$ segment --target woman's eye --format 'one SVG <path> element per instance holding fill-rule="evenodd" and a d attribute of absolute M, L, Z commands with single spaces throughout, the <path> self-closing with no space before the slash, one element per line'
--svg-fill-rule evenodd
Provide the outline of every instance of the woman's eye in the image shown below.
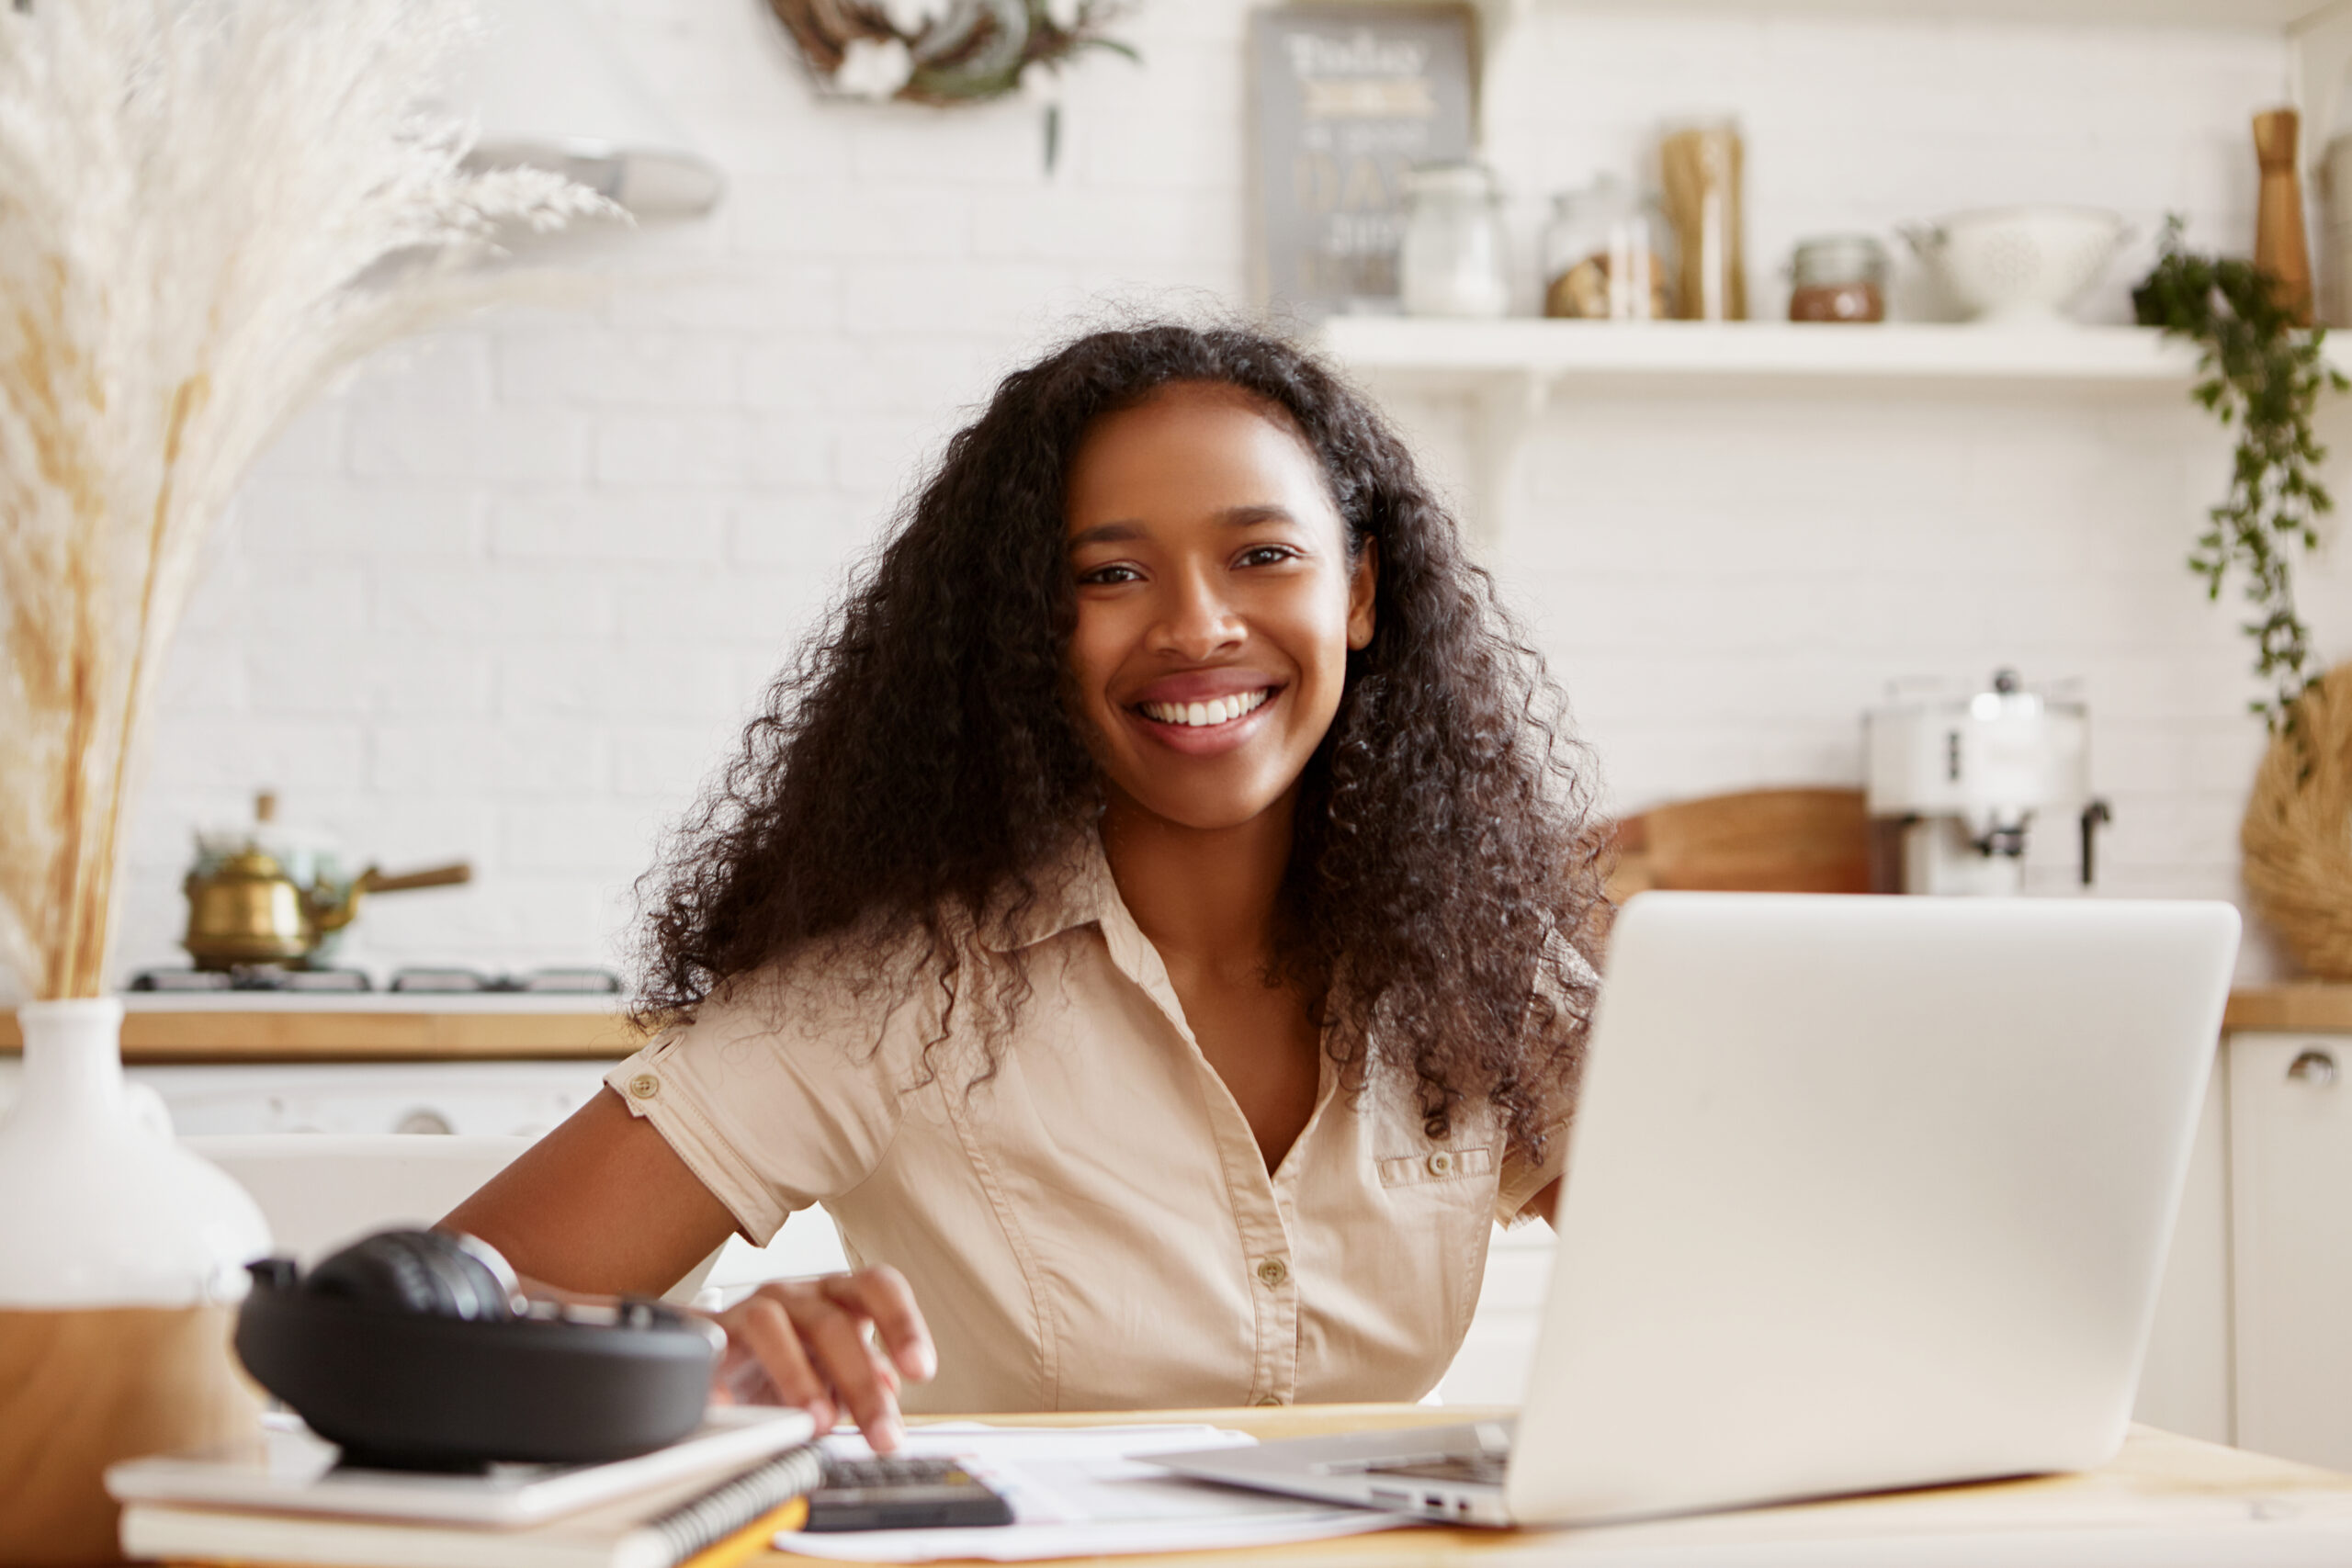
<path fill-rule="evenodd" d="M 1139 574 L 1131 567 L 1120 563 L 1099 567 L 1080 573 L 1079 580 L 1080 585 L 1113 585 L 1139 581 Z"/>
<path fill-rule="evenodd" d="M 1297 552 L 1287 546 L 1274 545 L 1263 545 L 1247 549 L 1240 558 L 1240 564 L 1247 566 L 1274 564 L 1295 558 Z"/>

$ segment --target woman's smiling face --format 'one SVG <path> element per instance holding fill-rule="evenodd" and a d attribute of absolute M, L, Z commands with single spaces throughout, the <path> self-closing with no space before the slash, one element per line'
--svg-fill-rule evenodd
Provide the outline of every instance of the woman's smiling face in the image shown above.
<path fill-rule="evenodd" d="M 1190 829 L 1234 828 L 1284 802 L 1330 726 L 1343 691 L 1347 653 L 1372 637 L 1375 552 L 1367 546 L 1353 562 L 1319 462 L 1289 426 L 1243 392 L 1218 385 L 1180 383 L 1093 423 L 1076 451 L 1066 483 L 1066 538 L 1077 613 L 1067 655 L 1074 705 L 1112 799 Z"/>

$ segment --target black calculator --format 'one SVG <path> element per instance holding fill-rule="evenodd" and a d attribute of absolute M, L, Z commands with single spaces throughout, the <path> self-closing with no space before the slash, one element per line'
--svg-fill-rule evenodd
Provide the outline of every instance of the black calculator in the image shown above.
<path fill-rule="evenodd" d="M 813 1532 L 1010 1525 L 1013 1516 L 1004 1498 L 950 1458 L 845 1460 L 828 1458 L 820 1486 L 808 1495 L 808 1515 L 803 1529 Z"/>

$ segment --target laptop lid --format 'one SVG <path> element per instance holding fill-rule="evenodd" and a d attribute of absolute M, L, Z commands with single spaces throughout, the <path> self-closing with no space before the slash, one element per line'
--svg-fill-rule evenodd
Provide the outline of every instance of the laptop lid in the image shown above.
<path fill-rule="evenodd" d="M 1638 1514 L 2099 1465 L 2122 1440 L 2234 959 L 2240 920 L 2227 904 L 1651 893 L 1634 898 L 1617 918 L 1561 1200 L 1554 1277 L 1505 1488 L 1510 1514 L 1523 1523 Z"/>

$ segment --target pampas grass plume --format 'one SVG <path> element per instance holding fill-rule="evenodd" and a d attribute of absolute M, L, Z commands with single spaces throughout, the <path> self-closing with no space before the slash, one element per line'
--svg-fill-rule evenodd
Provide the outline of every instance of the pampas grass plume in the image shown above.
<path fill-rule="evenodd" d="M 480 24 L 466 0 L 0 0 L 0 958 L 36 998 L 97 996 L 116 918 L 112 897 L 129 790 L 164 653 L 205 539 L 253 460 L 297 412 L 371 350 L 515 291 L 478 267 L 501 223 L 548 229 L 611 204 L 551 173 L 465 168 L 469 132 L 428 99 Z"/>

